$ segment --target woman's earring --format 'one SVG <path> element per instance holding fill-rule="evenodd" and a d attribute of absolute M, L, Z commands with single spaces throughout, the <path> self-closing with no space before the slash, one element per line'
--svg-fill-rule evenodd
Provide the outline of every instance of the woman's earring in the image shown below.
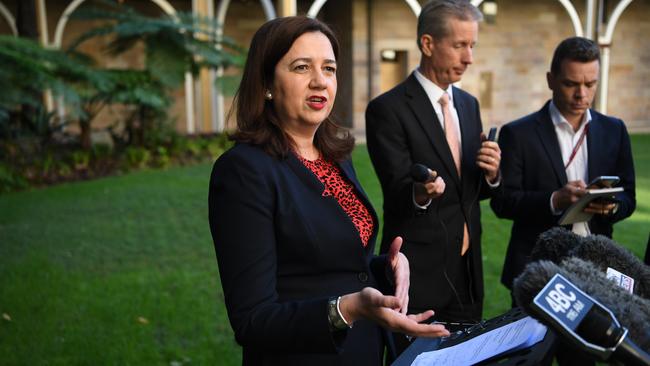
<path fill-rule="evenodd" d="M 270 100 L 272 100 L 272 95 L 271 91 L 267 89 L 265 92 L 265 99 Z"/>

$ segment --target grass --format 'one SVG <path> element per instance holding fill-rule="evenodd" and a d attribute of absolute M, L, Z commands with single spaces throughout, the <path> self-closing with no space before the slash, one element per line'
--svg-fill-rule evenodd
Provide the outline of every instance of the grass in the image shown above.
<path fill-rule="evenodd" d="M 0 195 L 0 365 L 235 365 L 241 363 L 240 349 L 234 342 L 225 311 L 214 253 L 207 223 L 207 192 L 210 164 L 159 171 L 150 170 L 92 181 L 68 184 L 37 190 Z M 637 210 L 633 216 L 615 227 L 615 239 L 640 256 L 644 253 L 650 224 L 650 135 L 635 135 L 632 140 L 637 174 Z M 483 242 L 486 295 L 486 319 L 499 314 L 509 308 L 509 293 L 498 283 L 511 223 L 496 218 L 484 201 L 483 206 Z M 377 210 L 381 214 L 381 191 L 364 146 L 355 149 L 354 158 L 358 175 Z"/>

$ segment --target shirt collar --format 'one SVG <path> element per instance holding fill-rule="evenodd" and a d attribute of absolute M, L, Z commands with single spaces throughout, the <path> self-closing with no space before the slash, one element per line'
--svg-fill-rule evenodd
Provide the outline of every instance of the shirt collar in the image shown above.
<path fill-rule="evenodd" d="M 565 124 L 570 127 L 573 132 L 573 128 L 559 110 L 551 99 L 549 106 L 549 112 L 551 119 L 555 126 L 559 126 L 560 125 Z M 576 133 L 580 132 L 592 119 L 589 108 L 587 109 L 583 115 L 583 119 L 579 128 Z"/>
<path fill-rule="evenodd" d="M 424 76 L 419 70 L 419 67 L 414 70 L 414 74 L 416 78 L 425 91 L 430 100 L 433 106 L 438 103 L 444 92 L 447 92 L 449 99 L 450 104 L 453 106 L 453 101 L 452 84 L 449 85 L 447 89 L 443 89 Z"/>

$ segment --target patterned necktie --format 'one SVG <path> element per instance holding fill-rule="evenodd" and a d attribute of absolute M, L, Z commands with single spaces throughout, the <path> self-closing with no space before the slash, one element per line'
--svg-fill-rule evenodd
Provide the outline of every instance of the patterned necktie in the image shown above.
<path fill-rule="evenodd" d="M 449 106 L 449 97 L 445 91 L 439 100 L 443 113 L 445 135 L 449 147 L 451 151 L 459 178 L 461 175 L 461 152 L 459 136 L 459 132 L 453 119 Z M 467 223 L 465 221 L 464 225 L 461 255 L 464 255 L 469 248 L 469 235 Z"/>

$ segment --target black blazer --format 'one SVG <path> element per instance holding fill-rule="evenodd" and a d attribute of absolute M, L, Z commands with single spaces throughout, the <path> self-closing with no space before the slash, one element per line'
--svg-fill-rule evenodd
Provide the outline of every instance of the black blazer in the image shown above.
<path fill-rule="evenodd" d="M 502 284 L 511 289 L 513 279 L 521 273 L 524 267 L 529 261 L 529 256 L 539 234 L 557 225 L 560 216 L 552 214 L 550 210 L 550 199 L 552 192 L 564 186 L 568 182 L 556 133 L 549 112 L 549 101 L 545 106 L 537 112 L 505 125 L 500 131 L 499 144 L 502 151 L 501 169 L 504 188 L 501 195 L 495 196 L 491 201 L 491 206 L 497 216 L 513 220 L 512 230 L 502 275 Z M 595 215 L 589 222 L 591 232 L 611 237 L 614 223 L 631 215 L 636 207 L 634 169 L 629 136 L 623 121 L 590 110 L 592 118 L 587 135 L 588 161 L 588 180 L 603 175 L 615 175 L 621 178 L 619 185 L 624 188 L 624 192 L 617 194 L 616 198 L 620 203 L 618 212 L 611 216 Z"/>
<path fill-rule="evenodd" d="M 482 129 L 478 102 L 474 97 L 457 88 L 453 87 L 453 101 L 459 117 L 462 142 L 461 179 L 457 174 L 452 155 L 447 143 L 444 132 L 428 97 L 413 73 L 404 82 L 370 102 L 366 111 L 366 129 L 368 150 L 383 190 L 384 200 L 384 222 L 381 252 L 385 252 L 394 236 L 401 235 L 405 240 L 401 250 L 409 260 L 411 268 L 410 308 L 416 311 L 428 309 L 441 309 L 455 301 L 452 288 L 445 276 L 446 268 L 458 268 L 462 243 L 463 223 L 467 221 L 470 237 L 473 292 L 476 304 L 482 304 L 483 286 L 481 255 L 481 230 L 479 199 L 487 197 L 490 190 L 475 160 L 481 143 L 480 136 Z M 413 163 L 421 163 L 436 171 L 445 181 L 446 189 L 442 197 L 433 201 L 426 212 L 419 212 L 413 204 L 412 182 L 409 171 Z M 450 274 L 450 282 L 455 282 L 454 274 Z"/>
<path fill-rule="evenodd" d="M 370 285 L 387 291 L 385 257 L 373 257 L 376 228 L 367 246 L 363 247 L 358 231 L 333 196 L 323 197 L 324 185 L 292 154 L 281 160 L 273 158 L 259 148 L 244 144 L 238 144 L 219 158 L 213 168 L 209 193 L 209 218 L 229 319 L 238 343 L 243 346 L 243 365 L 379 365 L 382 361 L 384 340 L 382 331 L 375 324 L 365 321 L 357 321 L 351 330 L 332 334 L 329 330 L 326 305 L 328 298 L 354 292 Z M 350 160 L 339 165 L 344 176 L 355 186 L 357 194 L 370 211 L 377 227 L 377 218 L 356 177 Z"/>

